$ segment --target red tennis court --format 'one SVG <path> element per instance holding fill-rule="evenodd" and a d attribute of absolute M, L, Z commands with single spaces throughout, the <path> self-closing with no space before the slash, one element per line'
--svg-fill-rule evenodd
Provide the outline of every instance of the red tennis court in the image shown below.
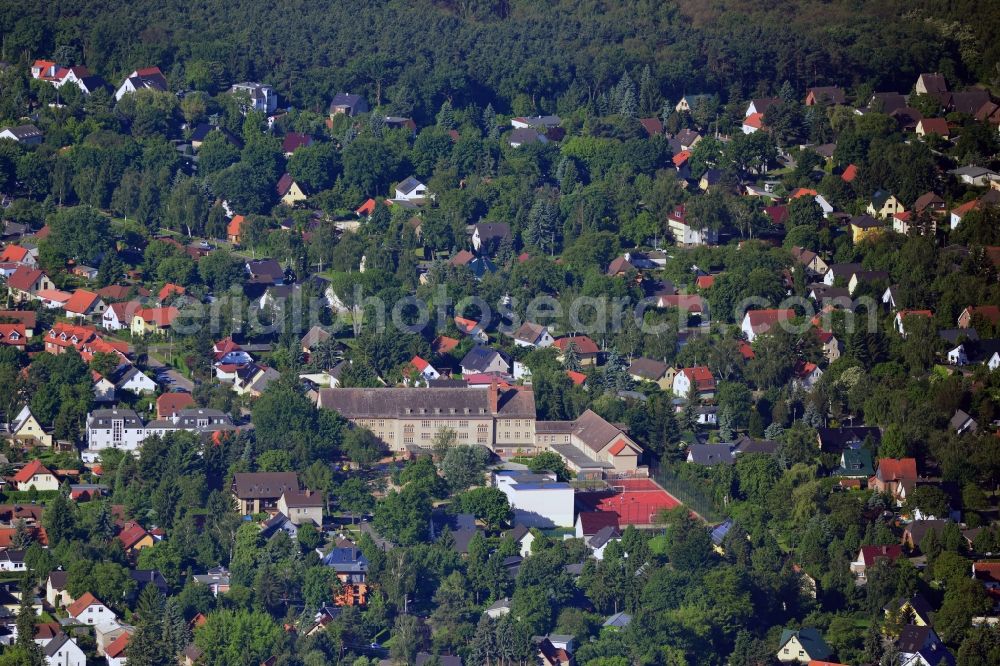
<path fill-rule="evenodd" d="M 656 517 L 661 511 L 679 506 L 680 502 L 650 479 L 625 479 L 609 481 L 610 489 L 602 491 L 576 493 L 576 500 L 582 510 L 609 512 L 615 512 L 619 518 L 619 525 L 649 526 L 654 524 Z"/>

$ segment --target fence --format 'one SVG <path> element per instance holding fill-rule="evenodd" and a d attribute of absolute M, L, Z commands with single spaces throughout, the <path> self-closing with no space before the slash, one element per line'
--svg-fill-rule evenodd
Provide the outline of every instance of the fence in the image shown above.
<path fill-rule="evenodd" d="M 708 489 L 704 488 L 702 484 L 679 476 L 675 471 L 663 466 L 657 466 L 651 469 L 654 480 L 668 492 L 685 505 L 697 513 L 706 521 L 712 523 L 720 522 L 724 519 Z"/>

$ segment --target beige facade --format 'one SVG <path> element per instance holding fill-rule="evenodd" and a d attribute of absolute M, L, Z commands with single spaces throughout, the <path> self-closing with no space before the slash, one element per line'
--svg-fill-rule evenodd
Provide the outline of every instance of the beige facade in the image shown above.
<path fill-rule="evenodd" d="M 323 521 L 323 506 L 321 494 L 306 490 L 283 493 L 277 503 L 277 510 L 283 514 L 295 525 L 300 525 L 311 522 L 317 526 L 321 526 Z"/>

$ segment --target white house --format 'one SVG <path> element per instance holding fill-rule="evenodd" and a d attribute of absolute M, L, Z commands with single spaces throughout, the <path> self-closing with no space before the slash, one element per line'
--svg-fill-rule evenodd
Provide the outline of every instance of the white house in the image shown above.
<path fill-rule="evenodd" d="M 70 618 L 81 624 L 90 625 L 96 625 L 111 621 L 117 621 L 117 617 L 113 611 L 90 593 L 83 594 L 83 595 L 67 607 L 67 612 Z"/>
<path fill-rule="evenodd" d="M 236 94 L 244 94 L 249 100 L 250 106 L 253 110 L 269 114 L 274 112 L 277 108 L 277 95 L 271 86 L 254 82 L 244 82 L 235 84 L 230 88 L 230 92 Z"/>
<path fill-rule="evenodd" d="M 494 373 L 510 373 L 511 365 L 505 357 L 497 350 L 482 346 L 475 346 L 461 360 L 460 366 L 463 375 Z"/>
<path fill-rule="evenodd" d="M 60 570 L 50 572 L 46 582 L 46 594 L 45 598 L 49 605 L 55 607 L 67 606 L 73 603 L 74 600 L 66 589 L 68 572 Z"/>
<path fill-rule="evenodd" d="M 0 551 L 0 571 L 5 572 L 26 572 L 27 568 L 24 561 L 24 551 L 6 548 Z"/>
<path fill-rule="evenodd" d="M 116 91 L 115 96 L 116 101 L 120 101 L 126 94 L 130 94 L 142 89 L 164 91 L 168 91 L 167 81 L 159 68 L 156 66 L 133 71 Z"/>
<path fill-rule="evenodd" d="M 807 392 L 811 390 L 823 375 L 823 371 L 815 364 L 810 362 L 805 362 L 798 365 L 795 369 L 792 382 L 794 386 Z"/>
<path fill-rule="evenodd" d="M 95 372 L 92 372 L 93 385 L 92 385 L 95 401 L 102 402 L 113 402 L 115 399 L 115 385 L 107 378 Z"/>
<path fill-rule="evenodd" d="M 550 528 L 555 527 L 572 527 L 574 523 L 574 490 L 568 483 L 558 482 L 554 473 L 536 473 L 508 470 L 494 472 L 494 485 L 505 494 L 513 510 L 513 522 L 528 527 Z"/>
<path fill-rule="evenodd" d="M 40 460 L 36 459 L 28 463 L 11 478 L 18 491 L 28 491 L 34 488 L 39 491 L 51 491 L 59 489 L 59 482 L 54 473 L 43 465 Z"/>
<path fill-rule="evenodd" d="M 111 303 L 104 312 L 102 316 L 101 325 L 106 329 L 111 331 L 129 329 L 135 312 L 141 309 L 141 304 L 136 301 Z"/>
<path fill-rule="evenodd" d="M 955 347 L 947 351 L 946 356 L 947 360 L 950 365 L 968 365 L 969 360 L 965 350 L 964 345 L 960 344 Z"/>
<path fill-rule="evenodd" d="M 747 310 L 741 324 L 741 329 L 749 342 L 753 342 L 757 336 L 766 333 L 781 323 L 788 321 L 794 317 L 794 311 L 790 309 L 761 309 L 759 310 Z"/>
<path fill-rule="evenodd" d="M 586 539 L 585 543 L 591 551 L 593 557 L 598 560 L 603 560 L 604 552 L 608 544 L 614 541 L 620 541 L 620 533 L 617 527 L 609 525 L 603 527 L 594 535 Z"/>
<path fill-rule="evenodd" d="M 136 395 L 151 394 L 157 391 L 158 385 L 151 379 L 132 365 L 122 368 L 114 375 L 115 383 L 115 389 L 118 391 L 129 391 Z"/>
<path fill-rule="evenodd" d="M 395 189 L 395 199 L 405 201 L 418 201 L 422 200 L 428 196 L 427 187 L 414 177 L 410 176 L 398 184 Z"/>
<path fill-rule="evenodd" d="M 694 367 L 680 369 L 674 377 L 672 388 L 673 394 L 678 397 L 686 398 L 690 393 L 693 387 L 699 397 L 709 397 L 715 394 L 715 381 L 709 368 L 705 366 L 696 366 Z"/>
<path fill-rule="evenodd" d="M 685 206 L 680 205 L 668 217 L 668 228 L 674 238 L 676 245 L 701 245 L 716 244 L 718 240 L 718 231 L 706 228 L 697 228 L 691 225 L 686 216 Z"/>
<path fill-rule="evenodd" d="M 435 380 L 440 378 L 440 373 L 427 361 L 419 356 L 414 356 L 411 360 L 411 364 L 425 381 Z"/>
<path fill-rule="evenodd" d="M 46 666 L 87 666 L 87 656 L 74 639 L 61 632 L 47 643 L 42 649 Z"/>
<path fill-rule="evenodd" d="M 555 342 L 547 327 L 526 321 L 513 335 L 515 346 L 534 348 L 544 348 L 550 346 Z"/>

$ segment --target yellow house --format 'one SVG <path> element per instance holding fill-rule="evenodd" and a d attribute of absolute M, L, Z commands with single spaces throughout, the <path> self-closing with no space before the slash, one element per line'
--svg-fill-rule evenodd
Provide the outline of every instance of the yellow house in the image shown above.
<path fill-rule="evenodd" d="M 931 609 L 929 603 L 919 594 L 907 599 L 897 599 L 889 603 L 883 609 L 888 619 L 893 616 L 904 624 L 913 624 L 919 627 L 930 626 L 930 617 Z"/>
<path fill-rule="evenodd" d="M 151 547 L 154 545 L 155 541 L 152 535 L 147 532 L 142 526 L 133 521 L 126 521 L 123 526 L 117 537 L 126 553 L 134 553 L 144 548 Z"/>
<path fill-rule="evenodd" d="M 150 333 L 161 334 L 170 328 L 171 324 L 178 314 L 178 308 L 172 307 L 148 308 L 138 310 L 133 316 L 131 328 L 132 335 L 143 336 Z"/>
<path fill-rule="evenodd" d="M 905 208 L 899 200 L 893 195 L 885 191 L 879 190 L 874 194 L 866 212 L 870 215 L 883 220 L 888 219 L 898 213 L 904 212 Z"/>
<path fill-rule="evenodd" d="M 850 227 L 852 234 L 852 240 L 856 244 L 864 240 L 874 239 L 882 235 L 885 229 L 885 225 L 883 221 L 876 219 L 869 214 L 865 214 L 852 218 L 850 222 Z"/>
<path fill-rule="evenodd" d="M 38 421 L 32 414 L 29 407 L 26 404 L 11 425 L 11 432 L 15 440 L 26 445 L 40 445 L 50 447 L 53 445 L 52 436 L 46 432 Z"/>
<path fill-rule="evenodd" d="M 292 179 L 291 175 L 287 173 L 282 176 L 277 185 L 277 192 L 283 203 L 289 206 L 294 206 L 295 202 L 307 200 L 307 196 L 299 185 Z"/>

